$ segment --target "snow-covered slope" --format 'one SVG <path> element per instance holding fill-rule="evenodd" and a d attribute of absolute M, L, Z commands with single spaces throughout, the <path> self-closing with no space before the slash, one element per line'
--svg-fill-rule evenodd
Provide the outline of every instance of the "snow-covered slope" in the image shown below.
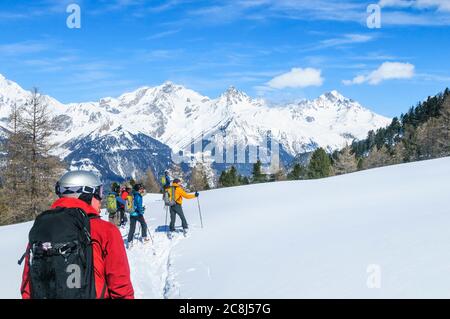
<path fill-rule="evenodd" d="M 185 87 L 170 82 L 154 87 L 143 87 L 115 98 L 102 98 L 98 102 L 76 103 L 64 105 L 45 95 L 50 110 L 56 115 L 54 141 L 59 145 L 56 154 L 70 159 L 72 166 L 87 159 L 81 153 L 91 151 L 83 146 L 80 141 L 98 141 L 115 139 L 109 144 L 102 143 L 106 147 L 98 149 L 98 153 L 114 153 L 120 143 L 118 136 L 138 136 L 142 134 L 169 147 L 174 151 L 190 152 L 192 143 L 204 138 L 213 141 L 214 145 L 222 145 L 223 136 L 241 146 L 263 146 L 269 132 L 273 140 L 281 143 L 283 151 L 292 158 L 298 154 L 311 151 L 320 146 L 333 150 L 344 146 L 355 138 L 360 139 L 365 137 L 367 132 L 389 124 L 389 119 L 369 111 L 356 102 L 343 96 L 336 91 L 329 92 L 314 100 L 284 105 L 269 105 L 265 100 L 253 99 L 243 92 L 231 87 L 216 99 L 211 99 Z M 0 125 L 5 127 L 10 108 L 16 101 L 20 105 L 30 94 L 15 83 L 0 76 Z M 125 161 L 119 165 L 105 161 L 98 163 L 91 159 L 92 164 L 109 176 L 132 176 L 136 163 L 129 167 Z M 80 156 L 68 156 L 74 152 L 73 144 L 78 144 L 77 152 Z M 112 172 L 104 172 L 101 167 L 109 166 Z M 169 162 L 170 158 L 160 157 L 161 162 Z M 142 153 L 155 151 L 143 148 Z M 130 168 L 121 170 L 121 166 Z"/>
<path fill-rule="evenodd" d="M 196 200 L 185 201 L 184 210 L 192 229 L 187 239 L 179 234 L 170 242 L 164 234 L 165 216 L 159 195 L 146 195 L 145 200 L 147 221 L 151 228 L 154 245 L 137 245 L 128 253 L 136 295 L 140 298 L 308 298 L 450 298 L 450 278 L 448 274 L 450 238 L 450 202 L 447 185 L 450 178 L 450 157 L 370 170 L 347 175 L 318 180 L 270 183 L 215 190 L 201 193 L 200 199 L 205 228 L 201 230 Z M 15 263 L 22 253 L 30 223 L 0 227 L 0 250 L 3 255 L 0 264 L 1 297 L 18 298 L 21 268 Z M 380 288 L 369 288 L 367 282 L 378 282 L 372 278 L 379 274 Z"/>

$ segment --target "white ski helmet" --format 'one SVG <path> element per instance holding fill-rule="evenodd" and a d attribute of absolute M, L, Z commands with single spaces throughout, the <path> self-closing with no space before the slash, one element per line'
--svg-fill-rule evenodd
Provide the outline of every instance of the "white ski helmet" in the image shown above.
<path fill-rule="evenodd" d="M 100 200 L 102 199 L 103 195 L 103 187 L 102 183 L 98 177 L 94 173 L 87 171 L 80 170 L 78 171 L 70 171 L 64 174 L 56 184 L 55 187 L 55 193 L 60 197 L 71 197 L 78 198 L 82 194 L 91 194 Z"/>

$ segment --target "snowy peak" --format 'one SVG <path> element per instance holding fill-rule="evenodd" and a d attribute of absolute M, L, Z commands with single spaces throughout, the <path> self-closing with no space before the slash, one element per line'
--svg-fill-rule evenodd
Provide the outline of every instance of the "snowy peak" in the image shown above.
<path fill-rule="evenodd" d="M 332 105 L 349 104 L 353 102 L 355 102 L 354 101 L 344 96 L 336 90 L 332 90 L 334 91 L 327 92 L 321 95 L 317 98 L 318 99 L 313 100 L 320 104 L 325 105 Z"/>
<path fill-rule="evenodd" d="M 340 101 L 344 101 L 346 100 L 350 101 L 351 100 L 345 97 L 336 90 L 332 90 L 332 91 L 324 93 L 324 94 L 319 97 L 319 98 L 324 99 L 326 99 L 332 102 Z"/>
<path fill-rule="evenodd" d="M 226 102 L 226 104 L 229 105 L 237 104 L 245 102 L 247 103 L 251 102 L 251 98 L 245 93 L 244 92 L 239 90 L 235 87 L 231 86 L 220 96 L 219 100 L 227 101 Z"/>
<path fill-rule="evenodd" d="M 8 95 L 9 98 L 13 98 L 17 97 L 27 95 L 28 92 L 23 89 L 16 83 L 7 79 L 1 74 L 0 75 L 0 96 L 4 96 Z"/>
<path fill-rule="evenodd" d="M 184 87 L 180 85 L 176 85 L 176 84 L 170 81 L 166 81 L 161 87 L 161 91 L 167 94 L 170 94 L 178 90 L 186 89 Z"/>

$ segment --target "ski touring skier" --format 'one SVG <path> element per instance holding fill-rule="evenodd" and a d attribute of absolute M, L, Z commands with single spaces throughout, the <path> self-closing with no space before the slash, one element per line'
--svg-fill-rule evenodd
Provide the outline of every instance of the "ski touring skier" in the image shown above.
<path fill-rule="evenodd" d="M 170 178 L 168 170 L 166 170 L 163 177 L 161 177 L 161 182 L 163 190 L 166 190 L 169 186 L 170 188 L 171 182 L 171 178 Z"/>
<path fill-rule="evenodd" d="M 126 253 L 121 235 L 117 227 L 100 218 L 101 201 L 103 196 L 103 186 L 98 177 L 91 172 L 81 170 L 68 172 L 62 176 L 55 186 L 55 191 L 59 198 L 54 202 L 49 210 L 42 213 L 37 217 L 29 234 L 29 242 L 26 252 L 19 262 L 25 262 L 21 287 L 21 294 L 24 299 L 99 299 L 105 298 L 118 299 L 134 299 L 134 292 L 130 277 L 130 270 Z"/>
<path fill-rule="evenodd" d="M 133 246 L 133 241 L 136 227 L 136 223 L 139 222 L 141 226 L 141 236 L 144 243 L 148 243 L 150 240 L 147 236 L 148 227 L 144 218 L 144 214 L 145 208 L 143 205 L 143 195 L 145 192 L 145 187 L 139 183 L 134 185 L 133 190 L 133 210 L 130 214 L 130 227 L 129 231 L 127 244 L 127 248 L 131 249 Z"/>
<path fill-rule="evenodd" d="M 170 222 L 169 229 L 170 233 L 168 234 L 169 238 L 172 238 L 175 228 L 176 216 L 178 215 L 181 219 L 183 231 L 184 235 L 186 235 L 188 230 L 188 224 L 184 214 L 182 206 L 183 198 L 187 199 L 191 199 L 199 197 L 199 193 L 197 192 L 188 194 L 181 185 L 181 181 L 179 178 L 175 178 L 170 186 L 165 189 L 168 195 L 168 200 L 165 204 L 170 207 Z"/>
<path fill-rule="evenodd" d="M 120 216 L 120 224 L 123 228 L 126 224 L 127 220 L 126 212 L 130 212 L 132 208 L 132 203 L 131 190 L 130 186 L 126 185 L 125 185 L 121 191 L 121 197 L 125 202 L 124 209 L 120 211 L 121 215 Z"/>
<path fill-rule="evenodd" d="M 109 215 L 109 221 L 117 226 L 121 225 L 122 216 L 124 215 L 125 211 L 125 205 L 128 203 L 121 197 L 120 190 L 120 185 L 116 183 L 112 183 L 111 191 L 107 197 L 107 208 Z"/>

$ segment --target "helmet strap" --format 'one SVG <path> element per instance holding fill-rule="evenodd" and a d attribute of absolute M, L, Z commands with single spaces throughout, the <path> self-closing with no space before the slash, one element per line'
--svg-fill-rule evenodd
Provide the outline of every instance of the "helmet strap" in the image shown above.
<path fill-rule="evenodd" d="M 85 202 L 89 205 L 91 205 L 92 201 L 94 195 L 93 194 L 83 193 L 77 198 Z"/>

